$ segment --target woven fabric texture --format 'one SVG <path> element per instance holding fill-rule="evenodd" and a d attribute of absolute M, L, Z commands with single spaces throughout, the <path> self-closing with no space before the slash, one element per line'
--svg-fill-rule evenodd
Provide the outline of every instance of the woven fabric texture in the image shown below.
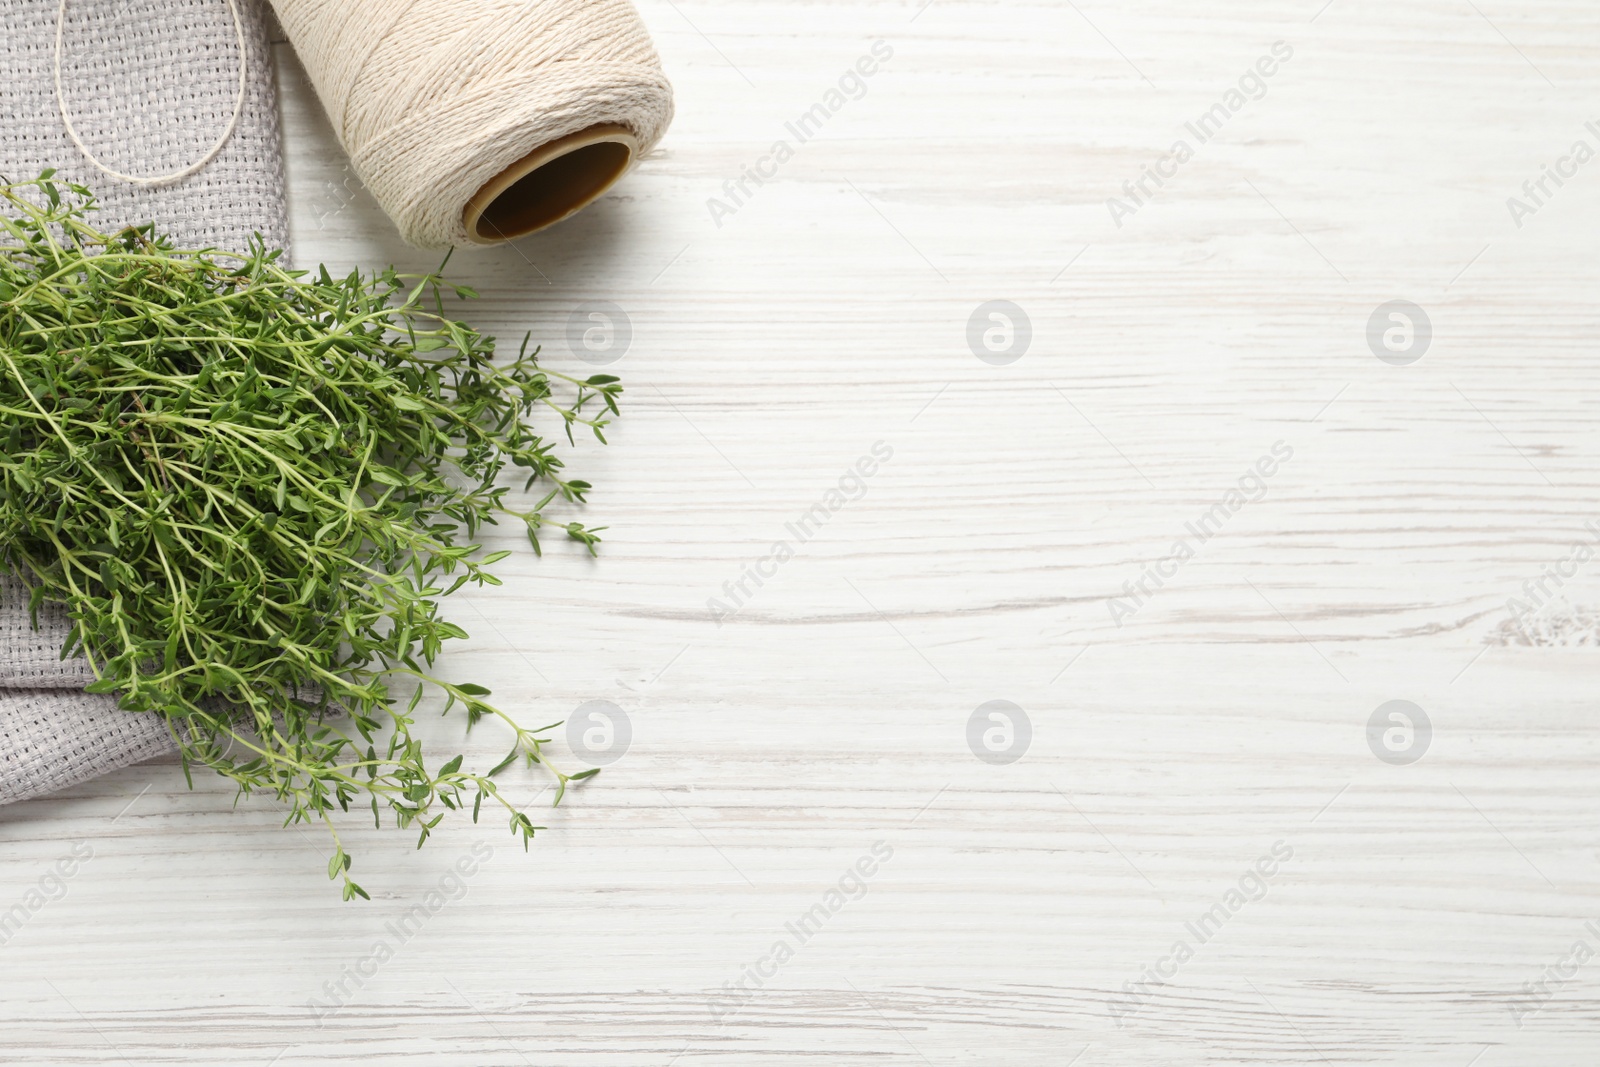
<path fill-rule="evenodd" d="M 134 715 L 118 709 L 115 697 L 62 690 L 35 689 L 19 690 L 0 690 L 0 805 L 40 796 L 171 751 L 173 746 L 163 722 L 151 716 Z"/>
<path fill-rule="evenodd" d="M 238 124 L 218 157 L 195 175 L 167 186 L 137 186 L 105 176 L 68 140 L 56 96 L 55 61 L 58 0 L 0 0 L 0 176 L 23 181 L 52 166 L 60 179 L 86 184 L 98 197 L 101 227 L 152 222 L 183 246 L 242 250 L 256 233 L 271 247 L 287 247 L 288 231 L 275 91 L 261 0 L 237 0 L 246 42 L 246 97 Z M 106 166 L 130 175 L 174 173 L 203 156 L 228 127 L 237 99 L 240 56 L 228 0 L 71 0 L 66 11 L 61 65 L 63 96 L 80 139 Z M 13 578 L 0 578 L 0 804 L 41 795 L 172 750 L 172 743 L 161 720 L 119 711 L 114 698 L 80 692 L 92 677 L 84 660 L 60 660 L 68 626 L 60 609 L 43 608 L 36 631 L 28 614 L 26 589 Z"/>
<path fill-rule="evenodd" d="M 83 183 L 96 193 L 104 222 L 120 224 L 153 221 L 183 245 L 241 250 L 256 231 L 273 247 L 287 247 L 288 232 L 275 92 L 261 0 L 237 0 L 247 42 L 246 99 L 237 128 L 218 157 L 196 175 L 170 186 L 139 186 L 111 179 L 96 169 L 68 139 L 56 97 L 54 74 L 58 0 L 0 0 L 0 175 L 23 181 L 52 166 L 61 178 Z M 154 176 L 178 171 L 203 156 L 227 128 L 237 99 L 240 56 L 228 0 L 69 0 L 65 17 L 62 54 L 62 95 L 80 138 L 103 164 L 126 174 Z"/>
<path fill-rule="evenodd" d="M 0 577 L 0 689 L 81 690 L 95 680 L 86 660 L 80 656 L 62 660 L 60 655 L 70 628 L 64 608 L 55 604 L 42 604 L 39 609 L 37 630 L 27 606 L 29 589 L 13 576 L 4 575 Z M 0 748 L 0 774 L 4 774 L 3 748 Z"/>

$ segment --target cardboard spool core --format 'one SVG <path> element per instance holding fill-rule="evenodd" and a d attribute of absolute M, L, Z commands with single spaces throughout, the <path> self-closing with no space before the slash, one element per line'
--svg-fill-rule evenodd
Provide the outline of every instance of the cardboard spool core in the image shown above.
<path fill-rule="evenodd" d="M 624 174 L 638 149 L 638 142 L 630 131 L 619 125 L 603 124 L 566 136 L 538 148 L 484 185 L 466 206 L 463 219 L 469 237 L 475 244 L 494 244 L 536 232 L 563 220 L 595 201 Z"/>

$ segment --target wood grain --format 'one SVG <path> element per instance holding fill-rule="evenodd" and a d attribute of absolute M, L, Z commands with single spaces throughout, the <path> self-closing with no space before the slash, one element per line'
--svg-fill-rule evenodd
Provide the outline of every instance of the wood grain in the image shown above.
<path fill-rule="evenodd" d="M 444 669 L 485 683 L 523 721 L 553 722 L 587 700 L 610 700 L 630 717 L 632 748 L 559 809 L 526 857 L 497 826 L 452 828 L 419 854 L 390 832 L 351 831 L 368 906 L 339 905 L 316 836 L 279 828 L 275 808 L 154 764 L 0 812 L 0 914 L 80 840 L 95 856 L 3 946 L 4 1057 L 27 1063 L 846 1064 L 1574 1064 L 1600 1048 L 1600 961 L 1549 978 L 1600 918 L 1593 649 L 1504 645 L 1507 601 L 1571 553 L 1600 513 L 1594 304 L 1600 163 L 1583 166 L 1518 228 L 1505 203 L 1600 119 L 1600 11 L 1576 0 L 1182 4 L 647 0 L 641 5 L 679 91 L 679 118 L 665 145 L 596 207 L 549 233 L 450 264 L 485 295 L 470 316 L 507 339 L 531 331 L 556 367 L 584 369 L 565 341 L 569 316 L 587 301 L 614 301 L 631 320 L 626 412 L 609 447 L 572 449 L 609 538 L 598 562 L 570 548 L 505 561 L 506 587 L 462 597 L 453 615 L 473 633 Z M 292 55 L 280 45 L 297 258 L 304 264 L 433 266 L 404 246 L 349 173 Z M 1119 228 L 1106 207 L 1280 40 L 1294 55 Z M 719 227 L 707 206 L 881 39 L 894 55 Z M 894 454 L 720 627 L 707 609 L 879 441 Z M 1280 441 L 1294 454 L 1119 627 L 1108 606 Z M 320 1024 L 310 1007 L 444 879 L 448 902 Z M 1000 767 L 975 759 L 965 735 L 975 707 L 999 698 L 1025 708 L 1034 734 L 1024 758 Z M 1368 317 L 1395 298 L 1424 307 L 1434 338 L 1420 362 L 1392 367 L 1368 349 Z M 1394 698 L 1424 707 L 1434 733 L 1420 762 L 1391 766 L 1368 749 L 1368 717 Z M 975 308 L 1013 300 L 1032 321 L 1032 346 L 1007 367 L 980 362 L 966 340 Z M 789 931 L 877 841 L 894 853 L 803 945 Z M 1188 930 L 1279 843 L 1293 854 L 1203 944 Z M 1600 562 L 1550 587 L 1558 612 L 1600 604 Z M 451 720 L 429 726 L 439 746 L 492 762 L 505 743 L 486 726 L 462 745 Z M 1194 955 L 1126 1012 L 1119 998 L 1182 939 Z M 782 939 L 796 951 L 747 998 L 723 993 Z M 448 873 L 481 839 L 494 853 L 458 884 Z M 549 786 L 530 774 L 511 787 L 543 807 Z"/>

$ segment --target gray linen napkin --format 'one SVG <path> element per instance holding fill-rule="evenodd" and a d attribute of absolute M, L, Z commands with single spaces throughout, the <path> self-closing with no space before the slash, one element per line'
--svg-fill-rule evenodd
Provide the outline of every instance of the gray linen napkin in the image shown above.
<path fill-rule="evenodd" d="M 287 247 L 288 232 L 275 91 L 262 0 L 237 0 L 245 41 L 245 102 L 237 125 L 218 156 L 197 173 L 175 184 L 152 187 L 117 181 L 94 167 L 68 138 L 56 97 L 55 61 L 58 0 L 0 0 L 0 177 L 24 181 L 53 166 L 61 180 L 83 183 L 97 194 L 101 228 L 152 221 L 184 246 L 240 250 L 258 232 L 270 247 Z M 177 172 L 204 156 L 228 127 L 238 94 L 240 54 L 228 0 L 70 0 L 65 18 L 61 68 L 63 95 L 77 135 L 105 166 L 134 176 Z M 121 712 L 112 697 L 81 692 L 92 677 L 84 660 L 59 660 L 68 628 L 62 611 L 45 609 L 35 632 L 28 615 L 26 589 L 13 579 L 0 577 L 0 804 L 47 793 L 172 750 L 165 725 L 153 717 Z"/>

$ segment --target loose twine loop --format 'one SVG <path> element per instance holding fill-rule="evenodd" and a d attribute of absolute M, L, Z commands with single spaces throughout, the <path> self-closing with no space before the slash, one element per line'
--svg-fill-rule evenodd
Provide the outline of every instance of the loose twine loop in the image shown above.
<path fill-rule="evenodd" d="M 236 0 L 227 0 L 235 33 L 238 52 L 238 86 L 233 112 L 227 127 L 207 152 L 198 160 L 180 170 L 161 175 L 147 176 L 129 175 L 108 166 L 98 159 L 82 140 L 72 122 L 63 87 L 63 53 L 66 17 L 69 0 L 60 0 L 57 13 L 54 55 L 54 83 L 56 99 L 67 135 L 88 162 L 105 174 L 115 179 L 139 186 L 155 186 L 178 182 L 198 172 L 218 156 L 238 127 L 247 93 L 248 61 L 243 23 Z"/>

